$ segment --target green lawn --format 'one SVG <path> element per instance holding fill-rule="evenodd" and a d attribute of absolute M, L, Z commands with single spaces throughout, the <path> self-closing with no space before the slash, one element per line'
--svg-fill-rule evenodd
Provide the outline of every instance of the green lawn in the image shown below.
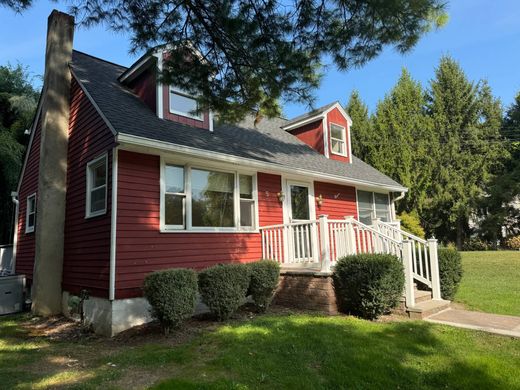
<path fill-rule="evenodd" d="M 520 251 L 491 251 L 487 252 L 462 252 L 462 258 L 464 275 L 459 290 L 456 295 L 455 301 L 462 303 L 469 309 L 493 313 L 520 316 Z"/>
<path fill-rule="evenodd" d="M 220 324 L 194 325 L 167 338 L 157 334 L 136 335 L 118 340 L 77 338 L 71 341 L 53 341 L 46 337 L 27 334 L 27 316 L 0 318 L 0 388 L 35 388 L 58 387 L 87 388 L 139 388 L 154 387 L 158 389 L 274 389 L 278 388 L 317 389 L 356 388 L 429 389 L 450 388 L 520 389 L 520 340 L 473 331 L 414 321 L 375 323 L 347 317 L 324 317 L 299 314 L 263 316 Z M 199 326 L 198 332 L 190 330 Z"/>

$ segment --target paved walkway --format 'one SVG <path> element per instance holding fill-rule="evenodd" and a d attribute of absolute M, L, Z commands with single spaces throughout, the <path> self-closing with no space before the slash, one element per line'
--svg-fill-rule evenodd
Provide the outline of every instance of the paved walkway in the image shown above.
<path fill-rule="evenodd" d="M 516 337 L 520 337 L 520 317 L 493 314 L 455 309 L 448 309 L 432 315 L 425 319 L 426 321 L 454 326 L 464 328 L 484 331 L 492 333 Z"/>

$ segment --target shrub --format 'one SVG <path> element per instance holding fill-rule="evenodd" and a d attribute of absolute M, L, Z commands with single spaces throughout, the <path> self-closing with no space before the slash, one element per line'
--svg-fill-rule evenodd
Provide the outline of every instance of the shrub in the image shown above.
<path fill-rule="evenodd" d="M 425 232 L 420 223 L 419 215 L 415 212 L 408 213 L 403 211 L 397 218 L 400 219 L 401 225 L 402 230 L 424 239 L 425 237 Z"/>
<path fill-rule="evenodd" d="M 472 237 L 464 242 L 462 249 L 465 251 L 486 251 L 491 249 L 491 245 L 485 241 L 484 241 L 477 237 Z"/>
<path fill-rule="evenodd" d="M 520 235 L 518 235 L 508 239 L 506 242 L 507 247 L 514 250 L 520 250 Z"/>
<path fill-rule="evenodd" d="M 230 317 L 241 305 L 244 302 L 249 285 L 250 279 L 250 268 L 244 264 L 222 264 L 205 269 L 199 273 L 199 290 L 202 300 L 209 308 L 218 320 L 224 320 Z"/>
<path fill-rule="evenodd" d="M 401 261 L 393 255 L 381 254 L 361 254 L 341 258 L 337 263 L 333 274 L 334 286 L 340 311 L 357 315 L 369 319 L 374 319 L 396 307 L 403 293 L 404 285 L 404 271 Z"/>
<path fill-rule="evenodd" d="M 279 281 L 280 267 L 277 261 L 269 260 L 262 260 L 254 263 L 249 263 L 248 266 L 250 269 L 250 282 L 248 291 L 254 301 L 256 309 L 260 312 L 265 312 L 270 304 Z"/>
<path fill-rule="evenodd" d="M 439 248 L 438 252 L 439 270 L 441 293 L 441 298 L 452 301 L 462 278 L 462 273 L 461 255 L 455 248 Z"/>
<path fill-rule="evenodd" d="M 147 275 L 144 281 L 144 295 L 150 303 L 152 316 L 159 321 L 165 334 L 169 333 L 170 329 L 178 327 L 183 321 L 193 315 L 195 308 L 197 296 L 197 275 L 192 269 L 174 269 L 159 271 Z"/>

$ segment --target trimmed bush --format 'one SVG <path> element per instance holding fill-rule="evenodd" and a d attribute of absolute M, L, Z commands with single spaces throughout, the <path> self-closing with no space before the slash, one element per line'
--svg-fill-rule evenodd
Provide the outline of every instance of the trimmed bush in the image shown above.
<path fill-rule="evenodd" d="M 462 249 L 465 251 L 486 251 L 491 249 L 491 245 L 487 242 L 477 237 L 472 237 L 464 242 Z"/>
<path fill-rule="evenodd" d="M 375 319 L 397 306 L 404 289 L 404 270 L 401 262 L 396 256 L 385 254 L 361 254 L 341 258 L 336 264 L 333 275 L 334 284 L 339 310 L 343 312 L 360 316 L 367 319 Z"/>
<path fill-rule="evenodd" d="M 417 212 L 414 211 L 410 213 L 405 212 L 401 213 L 398 217 L 401 223 L 401 228 L 405 231 L 412 234 L 424 239 L 425 237 L 425 232 L 420 223 L 420 220 Z"/>
<path fill-rule="evenodd" d="M 280 269 L 278 262 L 271 260 L 262 260 L 257 262 L 249 263 L 248 266 L 250 269 L 250 281 L 248 293 L 252 296 L 256 308 L 258 312 L 265 312 L 271 303 L 274 293 L 279 281 Z"/>
<path fill-rule="evenodd" d="M 507 247 L 510 249 L 516 250 L 520 250 L 520 235 L 518 235 L 508 239 L 506 242 Z"/>
<path fill-rule="evenodd" d="M 460 254 L 455 248 L 439 248 L 438 252 L 439 270 L 441 293 L 441 298 L 448 300 L 453 300 L 454 297 L 459 285 L 463 274 Z"/>
<path fill-rule="evenodd" d="M 197 296 L 197 276 L 194 270 L 178 268 L 154 272 L 146 276 L 143 289 L 144 295 L 150 303 L 152 316 L 159 321 L 165 334 L 168 334 L 170 330 L 176 328 L 186 319 L 190 317 L 194 314 Z"/>
<path fill-rule="evenodd" d="M 250 268 L 244 264 L 221 264 L 205 269 L 199 273 L 199 290 L 203 302 L 207 305 L 214 316 L 221 321 L 227 319 L 236 312 L 239 307 L 244 303 L 250 280 Z"/>

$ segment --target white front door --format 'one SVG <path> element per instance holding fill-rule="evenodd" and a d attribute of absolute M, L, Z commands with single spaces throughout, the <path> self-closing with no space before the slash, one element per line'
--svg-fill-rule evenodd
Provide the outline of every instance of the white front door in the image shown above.
<path fill-rule="evenodd" d="M 312 189 L 311 184 L 287 181 L 287 214 L 292 227 L 287 240 L 291 243 L 289 255 L 297 262 L 313 262 L 317 261 L 316 239 L 316 223 L 311 223 L 315 215 Z"/>

